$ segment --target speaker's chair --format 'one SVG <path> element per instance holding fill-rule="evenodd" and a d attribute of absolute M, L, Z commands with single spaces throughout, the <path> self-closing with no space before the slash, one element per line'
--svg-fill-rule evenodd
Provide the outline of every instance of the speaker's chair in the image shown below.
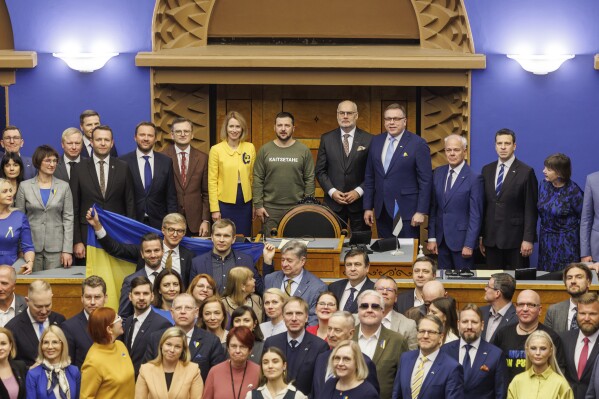
<path fill-rule="evenodd" d="M 273 236 L 295 238 L 305 237 L 326 238 L 337 238 L 346 233 L 342 231 L 337 216 L 328 208 L 322 205 L 308 204 L 302 204 L 294 207 L 287 212 L 282 218 L 277 229 L 273 229 L 271 233 Z"/>

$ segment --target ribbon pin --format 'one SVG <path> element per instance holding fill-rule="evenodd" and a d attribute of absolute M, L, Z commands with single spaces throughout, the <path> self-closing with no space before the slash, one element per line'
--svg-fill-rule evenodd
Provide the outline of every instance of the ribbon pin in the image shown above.
<path fill-rule="evenodd" d="M 6 232 L 5 238 L 9 238 L 8 237 L 10 233 L 10 236 L 14 238 L 14 234 L 12 226 L 9 226 L 7 233 Z"/>

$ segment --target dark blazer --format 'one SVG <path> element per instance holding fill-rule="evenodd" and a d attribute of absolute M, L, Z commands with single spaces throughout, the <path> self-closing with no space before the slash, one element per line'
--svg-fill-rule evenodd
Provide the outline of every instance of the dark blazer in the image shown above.
<path fill-rule="evenodd" d="M 68 183 L 70 181 L 66 166 L 64 162 L 64 155 L 62 155 L 58 158 L 58 162 L 54 173 L 53 176 Z"/>
<path fill-rule="evenodd" d="M 57 398 L 54 393 L 48 394 L 47 389 L 48 379 L 44 370 L 41 365 L 40 365 L 28 371 L 26 381 L 27 397 L 39 399 L 60 399 L 60 397 Z M 79 369 L 72 364 L 65 369 L 65 373 L 69 386 L 71 394 L 71 399 L 78 399 L 81 385 L 81 375 Z"/>
<path fill-rule="evenodd" d="M 27 180 L 32 178 L 36 176 L 37 175 L 37 171 L 33 165 L 31 157 L 20 155 L 23 163 L 24 165 L 24 180 Z"/>
<path fill-rule="evenodd" d="M 305 331 L 304 337 L 301 343 L 296 349 L 298 351 L 294 369 L 291 369 L 288 365 L 287 374 L 288 381 L 296 380 L 294 384 L 296 388 L 306 395 L 309 395 L 312 389 L 312 384 L 317 357 L 322 353 L 329 351 L 329 347 L 327 343 L 318 337 Z M 264 350 L 270 347 L 277 347 L 287 354 L 288 350 L 291 350 L 287 338 L 287 331 L 267 338 L 264 344 Z"/>
<path fill-rule="evenodd" d="M 328 289 L 330 291 L 334 294 L 341 307 L 341 299 L 348 281 L 348 279 L 341 279 L 329 284 Z M 366 281 L 359 292 L 355 294 L 355 299 L 349 310 L 350 313 L 357 313 L 358 309 L 357 304 L 357 298 L 359 294 L 366 290 L 374 290 L 374 282 L 367 277 L 366 276 Z"/>
<path fill-rule="evenodd" d="M 597 357 L 593 366 L 591 380 L 590 384 L 584 399 L 597 399 L 599 392 L 599 367 L 596 365 L 599 361 L 599 357 Z"/>
<path fill-rule="evenodd" d="M 492 337 L 491 338 L 490 342 L 493 342 L 499 330 L 508 325 L 519 322 L 518 321 L 516 313 L 515 306 L 512 304 L 508 309 L 505 315 L 501 320 Z M 479 308 L 483 315 L 484 327 L 481 336 L 484 340 L 486 336 L 487 327 L 491 309 L 491 305 L 486 305 Z"/>
<path fill-rule="evenodd" d="M 27 308 L 27 303 L 25 299 L 26 298 L 20 295 L 16 294 L 15 295 L 15 316 L 16 316 L 28 309 Z"/>
<path fill-rule="evenodd" d="M 84 159 L 71 170 L 71 178 L 70 183 L 73 199 L 73 205 L 75 221 L 73 243 L 87 243 L 87 229 L 86 212 L 94 203 L 105 210 L 114 212 L 135 219 L 135 205 L 132 176 L 126 163 L 119 159 L 110 157 L 106 195 L 102 197 L 98 178 L 92 158 Z"/>
<path fill-rule="evenodd" d="M 28 370 L 28 368 L 25 363 L 19 360 L 9 360 L 13 375 L 16 379 L 19 386 L 19 391 L 17 399 L 26 399 L 26 377 Z M 4 384 L 0 378 L 0 398 L 4 399 L 8 399 L 9 397 L 8 393 Z"/>
<path fill-rule="evenodd" d="M 433 176 L 433 190 L 429 220 L 429 238 L 436 238 L 437 245 L 444 241 L 451 251 L 457 251 L 461 252 L 463 247 L 477 248 L 480 231 L 482 224 L 483 198 L 483 189 L 484 185 L 482 176 L 472 172 L 468 164 L 464 164 L 458 176 L 454 176 L 454 184 L 446 195 L 445 188 L 449 169 L 449 165 L 441 166 L 435 169 Z"/>
<path fill-rule="evenodd" d="M 482 230 L 483 244 L 489 247 L 496 247 L 500 249 L 509 249 L 520 248 L 522 241 L 535 242 L 536 238 L 538 186 L 537 179 L 533 169 L 516 158 L 511 167 L 506 173 L 499 196 L 495 195 L 495 175 L 498 162 L 496 161 L 483 167 L 482 174 L 484 181 L 484 192 L 485 196 L 483 226 Z"/>
<path fill-rule="evenodd" d="M 414 289 L 408 289 L 398 295 L 395 307 L 394 307 L 396 311 L 403 314 L 410 308 L 414 307 Z"/>
<path fill-rule="evenodd" d="M 307 270 L 304 269 L 302 278 L 298 287 L 294 292 L 294 296 L 300 297 L 308 303 L 309 307 L 308 325 L 315 325 L 318 321 L 315 310 L 317 299 L 320 293 L 327 290 L 327 285 L 319 278 Z M 281 288 L 285 276 L 281 270 L 265 275 L 265 289 L 273 288 Z"/>
<path fill-rule="evenodd" d="M 154 163 L 152 183 L 148 191 L 145 190 L 143 184 L 143 171 L 140 172 L 136 150 L 122 156 L 121 159 L 127 163 L 132 174 L 135 200 L 136 220 L 143 222 L 144 214 L 147 214 L 149 218 L 149 225 L 157 229 L 161 229 L 163 218 L 169 213 L 173 213 L 178 212 L 177 197 L 174 180 L 173 167 L 171 159 L 166 155 L 153 151 Z"/>
<path fill-rule="evenodd" d="M 189 346 L 191 361 L 198 364 L 203 380 L 205 381 L 211 368 L 216 365 L 226 360 L 222 344 L 216 336 L 198 327 L 194 327 Z M 157 357 L 159 342 L 165 330 L 153 332 L 150 337 L 143 363 L 144 363 Z"/>
<path fill-rule="evenodd" d="M 332 351 L 332 349 L 320 354 L 319 354 L 316 360 L 314 371 L 311 398 L 319 398 L 323 392 L 326 381 L 328 361 Z M 367 355 L 363 354 L 363 357 L 366 363 L 368 370 L 368 375 L 366 379 L 376 390 L 376 391 L 380 393 L 380 389 L 377 376 L 375 364 L 372 361 Z"/>
<path fill-rule="evenodd" d="M 481 339 L 480 344 L 468 375 L 464 375 L 464 399 L 505 399 L 508 385 L 507 380 L 506 359 L 501 350 L 493 345 Z M 456 340 L 441 346 L 441 352 L 446 353 L 459 363 L 459 352 L 461 340 Z M 480 369 L 483 365 L 488 369 L 485 370 Z"/>
<path fill-rule="evenodd" d="M 364 183 L 364 210 L 374 209 L 375 217 L 379 218 L 384 206 L 388 215 L 393 216 L 396 199 L 404 225 L 408 224 L 415 212 L 429 214 L 432 179 L 432 171 L 430 150 L 425 140 L 409 131 L 405 130 L 399 143 L 398 143 L 387 172 L 383 171 L 382 152 L 388 133 L 385 132 L 373 137 L 369 151 Z"/>
<path fill-rule="evenodd" d="M 592 350 L 589 355 L 587 362 L 580 379 L 579 380 L 575 360 L 575 353 L 576 343 L 578 338 L 579 330 L 571 330 L 560 335 L 566 359 L 566 369 L 564 370 L 564 374 L 574 393 L 574 399 L 584 399 L 587 391 L 592 380 L 593 370 L 594 365 L 599 353 L 599 346 L 596 342 Z"/>
<path fill-rule="evenodd" d="M 347 192 L 363 185 L 369 147 L 373 136 L 362 129 L 356 128 L 349 156 L 346 157 L 343 149 L 341 128 L 322 134 L 315 167 L 315 176 L 320 184 L 324 191 L 324 204 L 337 212 L 341 211 L 344 206 L 334 201 L 327 193 L 332 187 L 343 192 Z M 362 197 L 346 207 L 353 212 L 360 212 L 363 208 Z"/>
<path fill-rule="evenodd" d="M 85 315 L 85 311 L 82 311 L 71 318 L 63 322 L 60 326 L 65 334 L 69 345 L 69 354 L 72 364 L 80 369 L 90 348 L 93 343 L 93 341 L 88 331 L 88 321 Z"/>
<path fill-rule="evenodd" d="M 17 352 L 16 360 L 22 360 L 29 367 L 34 364 L 38 353 L 39 340 L 29 317 L 29 313 L 25 311 L 15 317 L 4 326 L 12 332 L 15 340 Z M 59 313 L 51 312 L 48 318 L 51 325 L 61 326 L 59 325 L 65 321 L 65 317 Z"/>
<path fill-rule="evenodd" d="M 130 330 L 132 326 L 134 315 L 132 315 L 126 318 L 123 324 L 123 329 L 124 333 L 121 337 L 128 349 L 130 348 L 129 352 L 134 368 L 136 378 L 139 373 L 139 369 L 143 362 L 146 351 L 151 338 L 151 334 L 156 331 L 163 331 L 172 326 L 170 321 L 151 310 L 139 329 L 132 346 L 130 345 L 129 338 Z"/>
<path fill-rule="evenodd" d="M 417 399 L 464 399 L 463 374 L 463 368 L 459 363 L 446 353 L 439 352 L 428 373 L 425 377 L 419 394 Z M 411 399 L 411 379 L 412 373 L 420 353 L 419 349 L 402 354 L 400 360 L 402 366 L 398 369 L 393 388 L 392 399 Z"/>

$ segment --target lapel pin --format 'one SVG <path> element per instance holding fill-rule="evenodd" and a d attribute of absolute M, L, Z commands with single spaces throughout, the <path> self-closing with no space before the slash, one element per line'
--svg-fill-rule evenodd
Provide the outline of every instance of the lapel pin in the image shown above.
<path fill-rule="evenodd" d="M 408 156 L 407 152 L 404 152 L 403 155 L 403 157 L 407 157 Z"/>

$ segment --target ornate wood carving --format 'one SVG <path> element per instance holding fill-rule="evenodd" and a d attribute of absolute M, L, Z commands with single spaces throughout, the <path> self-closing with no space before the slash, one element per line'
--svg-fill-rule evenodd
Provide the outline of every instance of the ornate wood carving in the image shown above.
<path fill-rule="evenodd" d="M 177 117 L 185 117 L 193 122 L 193 136 L 192 145 L 196 148 L 207 153 L 210 147 L 209 118 L 209 89 L 207 85 L 156 85 L 154 88 L 154 122 L 157 127 L 157 138 L 156 149 L 163 149 L 168 142 L 172 143 L 170 132 L 170 125 L 173 119 Z"/>
<path fill-rule="evenodd" d="M 421 47 L 425 48 L 446 49 L 456 51 L 461 51 L 467 53 L 474 53 L 474 47 L 465 8 L 462 0 L 412 0 L 413 4 L 419 24 L 420 34 L 420 43 Z"/>
<path fill-rule="evenodd" d="M 153 30 L 153 47 L 154 51 L 165 49 L 206 46 L 207 42 L 207 33 L 208 25 L 213 5 L 216 0 L 157 0 Z"/>
<path fill-rule="evenodd" d="M 431 152 L 433 167 L 448 163 L 443 153 L 444 145 L 444 137 L 454 133 L 468 138 L 469 121 L 468 92 L 467 88 L 457 87 L 450 88 L 424 88 L 422 91 L 422 101 L 421 105 L 422 115 L 421 124 L 422 130 L 422 137 L 428 142 Z"/>

